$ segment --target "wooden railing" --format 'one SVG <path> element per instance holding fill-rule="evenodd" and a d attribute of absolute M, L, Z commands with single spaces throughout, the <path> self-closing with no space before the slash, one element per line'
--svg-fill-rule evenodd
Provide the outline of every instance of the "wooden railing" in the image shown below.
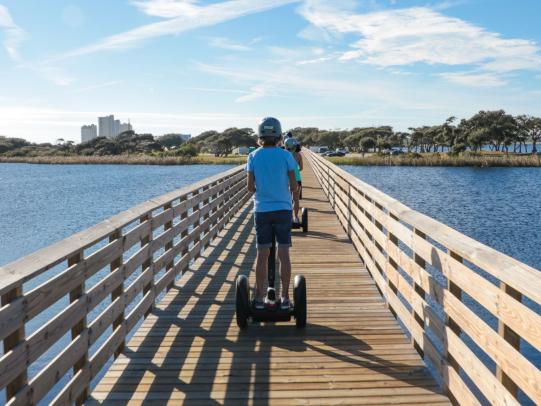
<path fill-rule="evenodd" d="M 540 360 L 541 340 L 541 318 L 539 312 L 541 301 L 541 272 L 484 245 L 429 217 L 411 209 L 310 151 L 306 151 L 305 156 L 310 162 L 323 189 L 391 311 L 407 330 L 416 349 L 432 367 L 451 399 L 459 405 L 474 405 L 489 402 L 496 405 L 515 405 L 526 396 L 537 404 L 541 404 L 541 371 L 520 350 L 525 347 Z"/>
<path fill-rule="evenodd" d="M 66 380 L 51 403 L 56 404 L 82 403 L 87 396 L 91 380 L 96 377 L 111 358 L 122 352 L 126 337 L 152 309 L 160 295 L 173 285 L 174 281 L 202 251 L 249 198 L 243 168 L 237 167 L 226 172 L 146 202 L 86 230 L 19 260 L 0 268 L 0 338 L 3 342 L 3 354 L 0 359 L 0 390 L 5 389 L 9 405 L 26 405 L 35 404 L 45 397 L 61 378 Z M 36 363 L 43 354 L 56 350 L 54 356 L 44 362 Z M 32 332 L 29 324 L 38 316 L 39 324 Z"/>

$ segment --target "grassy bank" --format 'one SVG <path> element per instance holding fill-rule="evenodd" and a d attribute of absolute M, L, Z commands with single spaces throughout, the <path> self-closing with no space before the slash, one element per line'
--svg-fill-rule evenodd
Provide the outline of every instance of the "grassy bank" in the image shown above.
<path fill-rule="evenodd" d="M 183 165 L 206 164 L 224 164 L 237 165 L 246 163 L 246 156 L 215 157 L 211 155 L 200 155 L 196 157 L 161 157 L 149 155 L 116 155 L 114 156 L 56 156 L 34 157 L 4 157 L 0 156 L 0 163 L 20 163 L 43 164 L 118 164 L 141 165 Z"/>
<path fill-rule="evenodd" d="M 436 166 L 459 167 L 541 167 L 541 155 L 512 155 L 506 156 L 502 154 L 466 154 L 457 156 L 453 156 L 446 154 L 431 153 L 429 154 L 407 154 L 395 156 L 371 154 L 373 155 L 359 156 L 333 157 L 328 159 L 332 162 L 339 165 L 374 166 Z"/>

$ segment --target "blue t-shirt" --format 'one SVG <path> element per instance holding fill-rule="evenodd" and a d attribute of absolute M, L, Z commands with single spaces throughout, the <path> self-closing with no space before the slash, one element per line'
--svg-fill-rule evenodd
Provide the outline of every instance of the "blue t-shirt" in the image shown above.
<path fill-rule="evenodd" d="M 249 154 L 246 168 L 247 172 L 253 173 L 255 178 L 256 190 L 254 197 L 254 210 L 257 212 L 266 212 L 282 210 L 292 210 L 292 197 L 289 188 L 289 181 L 288 172 L 296 169 L 297 163 L 290 152 L 284 150 L 278 147 L 261 147 Z"/>

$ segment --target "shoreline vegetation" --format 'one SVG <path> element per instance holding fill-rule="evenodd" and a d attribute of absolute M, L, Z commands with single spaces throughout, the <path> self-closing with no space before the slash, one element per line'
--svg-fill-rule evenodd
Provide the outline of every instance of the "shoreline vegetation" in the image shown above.
<path fill-rule="evenodd" d="M 149 155 L 110 155 L 108 156 L 49 156 L 27 157 L 8 157 L 0 156 L 0 163 L 16 163 L 39 164 L 50 164 L 67 165 L 71 164 L 90 165 L 188 165 L 196 165 L 200 164 L 217 165 L 240 165 L 246 163 L 246 156 L 238 156 L 216 157 L 212 155 L 200 155 L 193 157 L 174 156 L 164 157 Z"/>
<path fill-rule="evenodd" d="M 350 153 L 344 158 L 330 158 L 333 163 L 348 165 L 452 166 L 495 167 L 541 167 L 536 144 L 541 143 L 541 117 L 524 115 L 514 116 L 502 110 L 480 111 L 472 117 L 458 121 L 454 116 L 439 125 L 408 128 L 408 132 L 396 131 L 390 126 L 361 127 L 345 130 L 325 130 L 314 127 L 297 127 L 289 131 L 305 147 L 324 147 L 329 150 L 346 149 Z M 138 134 L 130 130 L 112 138 L 98 137 L 80 144 L 59 139 L 54 143 L 31 143 L 23 139 L 0 136 L 0 163 L 10 162 L 44 164 L 124 164 L 157 165 L 222 164 L 243 164 L 246 159 L 245 153 L 257 146 L 257 136 L 251 128 L 241 128 L 231 127 L 222 132 L 206 131 L 186 141 L 181 134 L 167 134 L 157 137 L 150 134 Z"/>
<path fill-rule="evenodd" d="M 405 153 L 401 155 L 377 154 L 353 154 L 342 157 L 327 157 L 328 160 L 338 165 L 365 166 L 404 166 L 463 167 L 541 167 L 541 154 L 497 154 L 484 151 L 480 153 L 465 153 L 457 155 L 445 153 Z M 200 155 L 193 157 L 172 156 L 168 157 L 142 154 L 138 155 L 84 156 L 51 156 L 29 157 L 8 157 L 0 156 L 0 163 L 52 164 L 63 165 L 179 165 L 241 165 L 246 163 L 247 156 L 243 155 L 230 155 L 226 157 L 218 157 L 211 155 Z"/>

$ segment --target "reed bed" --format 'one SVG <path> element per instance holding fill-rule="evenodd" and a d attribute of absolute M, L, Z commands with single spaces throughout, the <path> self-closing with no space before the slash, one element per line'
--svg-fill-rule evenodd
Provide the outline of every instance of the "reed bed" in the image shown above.
<path fill-rule="evenodd" d="M 541 155 L 500 155 L 490 154 L 453 156 L 446 154 L 408 154 L 395 156 L 374 154 L 363 157 L 358 156 L 352 157 L 332 157 L 327 159 L 338 165 L 373 166 L 436 166 L 459 167 L 541 167 Z"/>
<path fill-rule="evenodd" d="M 0 156 L 0 163 L 19 163 L 42 164 L 88 164 L 139 165 L 193 165 L 198 164 L 237 165 L 246 163 L 246 156 L 216 157 L 208 155 L 202 155 L 195 157 L 161 157 L 149 155 L 119 155 L 117 156 L 55 156 L 33 157 L 4 157 Z"/>

